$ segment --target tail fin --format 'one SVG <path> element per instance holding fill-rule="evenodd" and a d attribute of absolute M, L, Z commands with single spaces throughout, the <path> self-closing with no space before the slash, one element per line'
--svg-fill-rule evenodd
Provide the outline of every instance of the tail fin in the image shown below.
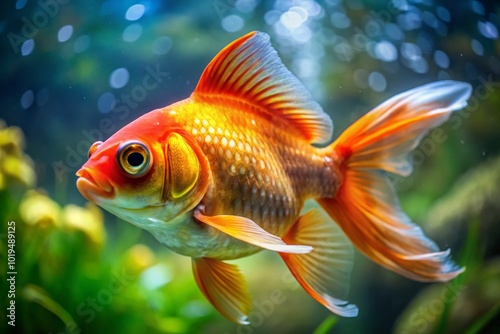
<path fill-rule="evenodd" d="M 345 131 L 328 149 L 334 149 L 331 154 L 341 160 L 342 183 L 335 197 L 318 199 L 320 204 L 340 226 L 355 245 L 370 258 L 381 265 L 399 274 L 418 281 L 448 281 L 464 271 L 450 259 L 449 251 L 440 251 L 436 244 L 424 235 L 420 227 L 412 223 L 400 208 L 395 191 L 386 176 L 386 172 L 407 176 L 412 172 L 412 166 L 406 159 L 407 154 L 416 147 L 428 130 L 441 124 L 448 119 L 452 111 L 464 107 L 471 92 L 471 86 L 466 83 L 451 81 L 440 81 L 416 88 L 393 97 L 364 116 Z"/>

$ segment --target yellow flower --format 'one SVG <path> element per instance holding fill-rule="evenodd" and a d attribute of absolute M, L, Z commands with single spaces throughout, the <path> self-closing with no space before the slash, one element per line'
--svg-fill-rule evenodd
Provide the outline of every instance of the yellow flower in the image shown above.
<path fill-rule="evenodd" d="M 124 259 L 125 265 L 127 268 L 135 273 L 141 272 L 155 263 L 156 261 L 154 253 L 152 252 L 150 248 L 142 244 L 136 244 L 128 250 L 125 254 Z"/>
<path fill-rule="evenodd" d="M 5 123 L 0 119 L 0 189 L 4 188 L 8 185 L 10 180 L 19 182 L 28 187 L 34 187 L 36 180 L 36 176 L 34 171 L 33 162 L 27 155 L 23 153 L 24 141 L 24 137 L 21 129 L 17 127 L 6 127 Z"/>
<path fill-rule="evenodd" d="M 90 241 L 99 246 L 103 245 L 106 238 L 106 235 L 103 223 L 103 215 L 98 207 L 88 202 L 85 207 L 69 204 L 64 207 L 62 213 L 62 218 L 65 227 L 74 230 L 82 231 L 89 239 Z"/>
<path fill-rule="evenodd" d="M 21 217 L 24 222 L 29 225 L 43 227 L 60 226 L 59 215 L 61 210 L 59 205 L 54 201 L 40 192 L 34 190 L 30 190 L 25 193 L 19 207 Z"/>

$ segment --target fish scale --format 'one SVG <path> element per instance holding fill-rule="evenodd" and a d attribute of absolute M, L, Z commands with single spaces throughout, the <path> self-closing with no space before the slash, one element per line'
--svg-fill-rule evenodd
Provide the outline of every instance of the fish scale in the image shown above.
<path fill-rule="evenodd" d="M 197 112 L 193 115 L 193 107 L 189 104 L 176 108 L 175 120 L 194 136 L 210 163 L 213 182 L 212 188 L 203 199 L 207 214 L 213 215 L 222 214 L 240 215 L 252 219 L 268 232 L 280 236 L 284 235 L 296 220 L 305 200 L 309 198 L 333 193 L 336 184 L 335 175 L 326 161 L 327 157 L 319 154 L 319 150 L 294 136 L 293 131 L 285 131 L 287 124 L 278 125 L 283 122 L 277 119 L 273 122 L 247 110 L 237 110 L 238 104 L 232 105 L 231 100 L 223 101 L 218 97 L 214 105 L 208 97 L 205 102 L 197 101 Z M 226 110 L 220 110 L 222 104 Z M 184 107 L 188 112 L 183 114 Z"/>

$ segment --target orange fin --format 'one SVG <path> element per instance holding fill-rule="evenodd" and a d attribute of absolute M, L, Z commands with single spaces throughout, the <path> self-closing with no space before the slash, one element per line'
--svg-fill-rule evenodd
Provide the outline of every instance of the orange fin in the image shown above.
<path fill-rule="evenodd" d="M 335 314 L 347 317 L 354 317 L 358 315 L 358 308 L 344 300 L 348 292 L 350 274 L 353 266 L 354 254 L 352 245 L 338 226 L 331 221 L 323 212 L 317 209 L 312 209 L 299 218 L 283 240 L 288 243 L 302 243 L 311 244 L 314 248 L 309 254 L 280 254 L 293 275 L 305 290 L 315 299 Z"/>
<path fill-rule="evenodd" d="M 213 259 L 207 258 L 202 258 L 194 259 L 193 257 L 192 262 L 194 277 L 201 291 L 214 307 L 224 316 L 233 322 L 246 325 L 249 324 L 247 318 L 251 310 L 250 294 L 244 278 L 237 267 L 237 266 Z"/>
<path fill-rule="evenodd" d="M 407 176 L 412 168 L 406 157 L 418 144 L 422 138 L 430 129 L 443 123 L 448 119 L 452 111 L 464 107 L 471 92 L 471 86 L 466 83 L 451 81 L 441 81 L 419 87 L 398 95 L 374 109 L 348 128 L 329 149 L 333 150 L 332 155 L 340 159 L 340 170 L 342 174 L 342 183 L 336 195 L 318 200 L 321 205 L 339 225 L 355 245 L 370 258 L 381 265 L 408 278 L 420 281 L 446 281 L 454 278 L 464 270 L 451 261 L 448 251 L 440 251 L 437 245 L 424 234 L 420 227 L 412 223 L 400 208 L 395 191 L 386 176 L 386 171 Z"/>
<path fill-rule="evenodd" d="M 333 124 L 330 117 L 325 113 L 317 102 L 313 101 L 310 94 L 294 75 L 286 69 L 275 50 L 271 45 L 267 34 L 260 32 L 251 32 L 228 45 L 211 61 L 204 71 L 193 94 L 193 98 L 201 98 L 208 96 L 222 96 L 243 101 L 253 106 L 266 118 L 280 116 L 293 127 L 297 129 L 302 137 L 309 142 L 322 143 L 330 141 L 333 129 Z"/>
<path fill-rule="evenodd" d="M 313 247 L 301 245 L 288 245 L 280 238 L 266 231 L 250 219 L 244 217 L 229 215 L 206 216 L 201 213 L 200 210 L 195 210 L 194 217 L 201 222 L 206 224 L 237 239 L 262 248 L 278 252 L 293 253 L 300 254 L 310 252 Z"/>

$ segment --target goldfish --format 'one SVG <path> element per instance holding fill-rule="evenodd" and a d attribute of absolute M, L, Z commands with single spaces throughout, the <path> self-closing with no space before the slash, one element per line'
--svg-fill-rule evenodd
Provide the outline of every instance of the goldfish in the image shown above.
<path fill-rule="evenodd" d="M 443 251 L 401 210 L 396 193 L 388 177 L 391 173 L 407 177 L 412 171 L 409 155 L 429 130 L 444 123 L 453 111 L 465 107 L 472 88 L 468 83 L 448 80 L 430 83 L 399 94 L 384 102 L 360 118 L 331 143 L 333 122 L 301 83 L 284 65 L 270 42 L 269 36 L 262 32 L 251 32 L 237 39 L 220 51 L 204 70 L 194 91 L 188 98 L 145 114 L 123 127 L 104 142 L 96 142 L 90 147 L 88 160 L 77 173 L 77 188 L 85 198 L 120 218 L 151 233 L 159 242 L 175 252 L 192 258 L 192 268 L 196 283 L 209 302 L 228 320 L 247 325 L 252 303 L 247 285 L 236 264 L 224 262 L 254 254 L 262 250 L 270 250 L 278 253 L 300 285 L 317 301 L 337 315 L 351 317 L 358 316 L 358 307 L 347 300 L 350 274 L 353 264 L 353 245 L 374 262 L 409 279 L 426 282 L 444 282 L 452 279 L 465 270 L 450 259 L 450 249 Z M 319 206 L 302 214 L 305 200 L 315 200 Z"/>

